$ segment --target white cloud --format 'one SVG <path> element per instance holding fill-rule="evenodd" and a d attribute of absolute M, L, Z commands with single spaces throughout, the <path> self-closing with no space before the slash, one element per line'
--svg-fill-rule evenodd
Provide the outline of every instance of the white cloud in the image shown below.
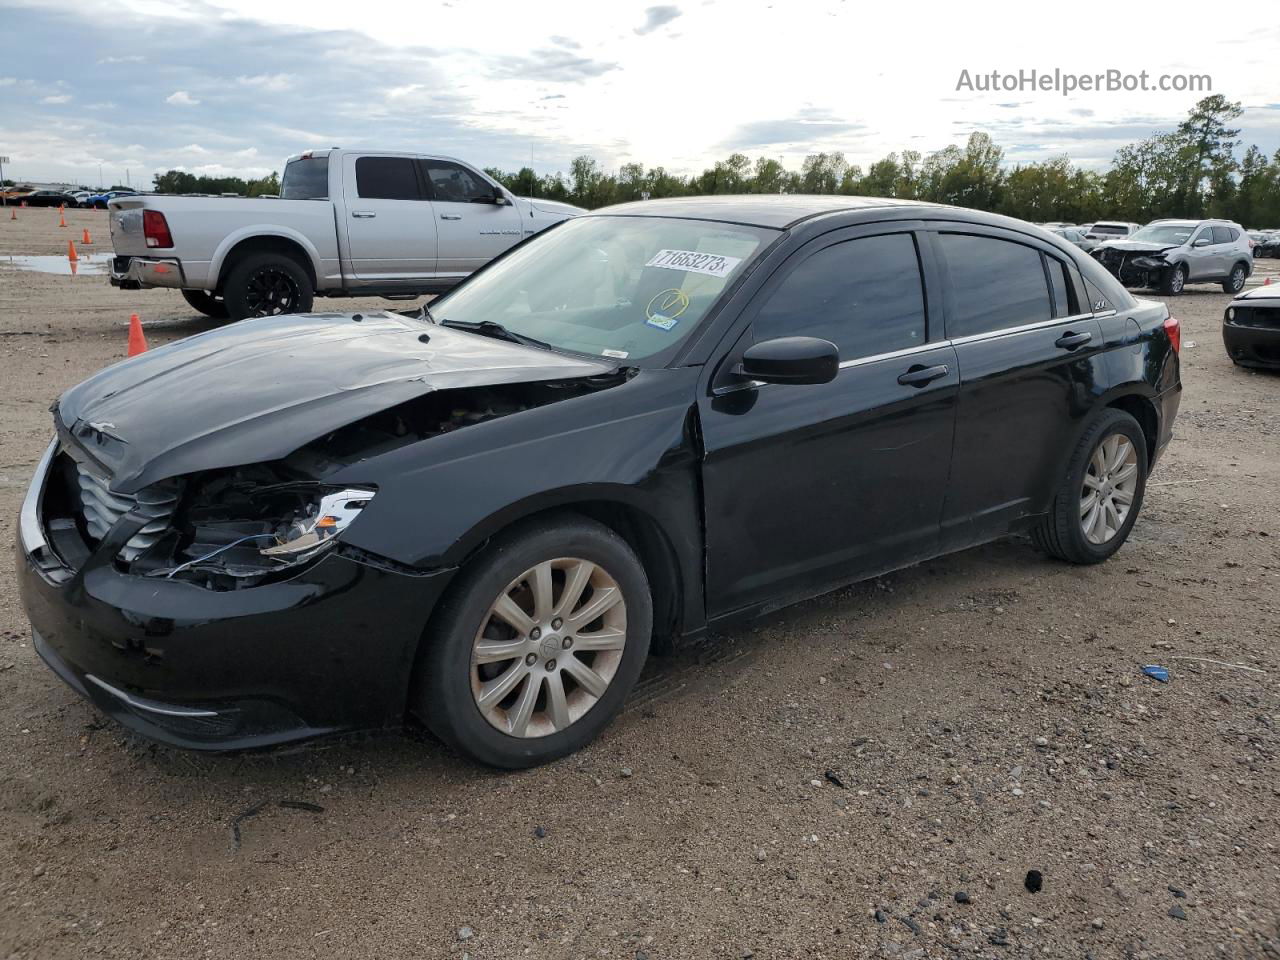
<path fill-rule="evenodd" d="M 423 84 L 414 83 L 396 87 L 387 90 L 385 95 L 389 99 L 400 99 L 409 96 L 423 88 Z"/>
<path fill-rule="evenodd" d="M 143 62 L 146 58 L 141 55 L 128 55 L 124 56 L 111 56 L 105 57 L 97 61 L 100 64 L 112 64 L 135 63 Z"/>
<path fill-rule="evenodd" d="M 40 102 L 44 104 L 48 104 L 53 105 L 69 103 L 72 97 L 68 94 L 60 94 L 58 95 L 50 95 L 43 98 Z"/>
<path fill-rule="evenodd" d="M 276 74 L 265 74 L 250 76 L 237 76 L 237 83 L 243 86 L 252 87 L 272 92 L 281 92 L 289 89 L 293 86 L 294 78 L 290 74 L 280 73 Z"/>
<path fill-rule="evenodd" d="M 195 143 L 191 143 L 179 148 L 177 152 L 193 154 L 208 154 L 209 151 L 201 145 Z"/>
<path fill-rule="evenodd" d="M 166 98 L 165 102 L 173 105 L 186 106 L 198 105 L 200 101 L 191 97 L 186 91 L 178 90 Z"/>
<path fill-rule="evenodd" d="M 17 84 L 17 78 L 13 77 L 0 77 L 0 87 L 11 86 Z"/>

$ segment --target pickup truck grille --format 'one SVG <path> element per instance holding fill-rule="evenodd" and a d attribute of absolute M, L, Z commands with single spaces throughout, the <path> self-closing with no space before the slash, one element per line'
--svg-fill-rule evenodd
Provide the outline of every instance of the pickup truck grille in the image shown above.
<path fill-rule="evenodd" d="M 176 492 L 155 486 L 145 488 L 134 495 L 112 494 L 106 483 L 85 469 L 84 464 L 77 463 L 78 481 L 82 511 L 89 534 L 97 541 L 101 541 L 113 526 L 124 514 L 136 509 L 148 518 L 148 522 L 118 552 L 119 559 L 131 562 L 149 549 L 169 529 L 178 500 Z"/>

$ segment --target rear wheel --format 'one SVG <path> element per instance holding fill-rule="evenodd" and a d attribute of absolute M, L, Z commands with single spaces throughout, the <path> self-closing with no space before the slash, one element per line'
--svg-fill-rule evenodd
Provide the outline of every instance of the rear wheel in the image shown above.
<path fill-rule="evenodd" d="M 1222 287 L 1225 293 L 1232 294 L 1237 294 L 1243 289 L 1248 272 L 1246 266 L 1242 263 L 1237 263 L 1228 278 L 1222 282 Z"/>
<path fill-rule="evenodd" d="M 299 263 L 287 255 L 267 252 L 249 255 L 232 267 L 222 288 L 224 301 L 229 317 L 234 320 L 256 317 L 308 312 L 313 306 L 314 292 L 309 276 Z"/>
<path fill-rule="evenodd" d="M 619 712 L 647 657 L 652 624 L 652 605 L 645 571 L 628 544 L 610 529 L 586 518 L 565 515 L 524 527 L 494 542 L 464 571 L 433 620 L 414 680 L 412 710 L 441 738 L 457 750 L 482 764 L 509 769 L 531 767 L 571 753 L 591 741 Z"/>
<path fill-rule="evenodd" d="M 1180 264 L 1165 270 L 1161 280 L 1160 293 L 1167 296 L 1175 296 L 1182 293 L 1187 279 L 1186 267 Z"/>
<path fill-rule="evenodd" d="M 215 319 L 225 319 L 228 315 L 225 302 L 206 291 L 183 289 L 181 294 L 190 306 L 202 314 Z"/>
<path fill-rule="evenodd" d="M 1127 412 L 1109 408 L 1085 431 L 1074 452 L 1066 473 L 1051 503 L 1049 512 L 1032 531 L 1035 544 L 1046 553 L 1071 563 L 1088 564 L 1101 562 L 1115 553 L 1126 540 L 1138 516 L 1144 495 L 1148 467 L 1146 439 L 1137 421 Z"/>

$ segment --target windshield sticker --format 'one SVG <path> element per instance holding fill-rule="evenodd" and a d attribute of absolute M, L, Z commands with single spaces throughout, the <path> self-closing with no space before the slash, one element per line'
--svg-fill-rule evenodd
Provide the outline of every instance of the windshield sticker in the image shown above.
<path fill-rule="evenodd" d="M 601 352 L 602 356 L 620 359 L 625 359 L 629 357 L 628 351 L 612 349 L 603 349 Z"/>
<path fill-rule="evenodd" d="M 646 264 L 647 267 L 658 267 L 697 273 L 719 278 L 725 277 L 742 262 L 741 258 L 689 251 L 664 249 L 655 254 Z"/>
<path fill-rule="evenodd" d="M 678 319 L 690 305 L 689 297 L 679 288 L 670 288 L 654 295 L 646 306 L 646 324 L 668 332 L 678 324 Z"/>

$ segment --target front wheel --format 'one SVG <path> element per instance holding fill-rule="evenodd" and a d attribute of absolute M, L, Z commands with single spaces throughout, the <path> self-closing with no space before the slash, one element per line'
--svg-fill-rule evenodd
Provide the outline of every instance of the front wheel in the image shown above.
<path fill-rule="evenodd" d="M 229 317 L 234 320 L 294 313 L 306 313 L 313 307 L 314 290 L 308 274 L 297 261 L 286 255 L 275 253 L 261 253 L 247 256 L 232 267 L 222 288 L 223 298 Z"/>
<path fill-rule="evenodd" d="M 226 303 L 206 291 L 198 290 L 183 289 L 182 294 L 187 303 L 194 309 L 206 316 L 216 319 L 224 319 L 228 317 Z"/>
<path fill-rule="evenodd" d="M 1224 292 L 1232 295 L 1239 293 L 1244 287 L 1248 271 L 1243 263 L 1237 263 L 1234 267 L 1229 277 L 1222 284 L 1222 288 Z"/>
<path fill-rule="evenodd" d="M 1179 264 L 1165 270 L 1160 284 L 1160 293 L 1167 296 L 1175 296 L 1182 293 L 1187 279 L 1187 273 L 1185 265 Z"/>
<path fill-rule="evenodd" d="M 1148 468 L 1146 439 L 1137 421 L 1129 413 L 1109 407 L 1085 432 L 1077 446 L 1047 514 L 1031 532 L 1036 545 L 1047 554 L 1072 563 L 1091 564 L 1106 560 L 1122 546 L 1137 519 L 1144 495 Z"/>
<path fill-rule="evenodd" d="M 523 527 L 495 541 L 465 569 L 433 620 L 415 673 L 412 709 L 446 743 L 479 763 L 506 769 L 528 768 L 574 752 L 592 740 L 619 712 L 646 659 L 652 626 L 652 604 L 645 570 L 628 544 L 607 526 L 568 514 Z"/>

